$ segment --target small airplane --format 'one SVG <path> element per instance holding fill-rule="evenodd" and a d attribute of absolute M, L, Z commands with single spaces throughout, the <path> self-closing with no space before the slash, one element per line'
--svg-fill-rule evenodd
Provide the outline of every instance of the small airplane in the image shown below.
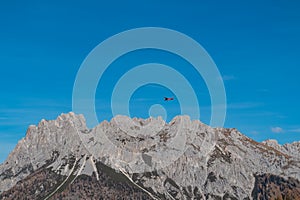
<path fill-rule="evenodd" d="M 169 98 L 168 97 L 164 97 L 164 101 L 170 101 L 175 99 L 173 97 Z"/>

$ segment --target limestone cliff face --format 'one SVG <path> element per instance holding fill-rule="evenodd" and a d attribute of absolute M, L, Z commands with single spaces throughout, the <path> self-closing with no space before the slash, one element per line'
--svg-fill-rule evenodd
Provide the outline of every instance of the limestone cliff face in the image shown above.
<path fill-rule="evenodd" d="M 122 194 L 131 199 L 271 199 L 289 198 L 294 199 L 300 198 L 299 188 L 300 172 L 300 142 L 295 142 L 291 144 L 279 145 L 275 140 L 270 140 L 260 143 L 256 142 L 242 134 L 237 129 L 212 128 L 198 121 L 192 121 L 186 116 L 177 116 L 169 123 L 165 123 L 161 118 L 133 119 L 123 116 L 117 116 L 109 122 L 105 121 L 92 129 L 87 129 L 84 116 L 71 113 L 60 115 L 56 120 L 49 121 L 43 120 L 36 126 L 30 126 L 25 137 L 20 141 L 4 163 L 0 165 L 0 199 L 14 199 L 19 191 L 26 194 L 25 186 L 30 183 L 35 190 L 30 192 L 32 199 L 55 199 L 62 196 L 67 199 L 74 199 L 79 190 L 90 197 L 97 199 L 101 194 L 115 198 L 117 194 Z M 83 186 L 89 180 L 92 186 L 87 193 Z M 121 192 L 131 190 L 131 193 Z M 119 188 L 130 188 L 125 190 Z M 52 181 L 50 177 L 55 177 Z"/>

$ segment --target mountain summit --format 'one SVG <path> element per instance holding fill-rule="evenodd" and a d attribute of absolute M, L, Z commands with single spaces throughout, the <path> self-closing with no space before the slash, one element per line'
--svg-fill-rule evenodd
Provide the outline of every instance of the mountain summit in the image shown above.
<path fill-rule="evenodd" d="M 269 140 L 259 143 L 245 136 L 235 129 L 213 128 L 206 125 L 197 120 L 193 121 L 187 116 L 177 116 L 168 124 L 160 118 L 139 119 L 122 116 L 116 116 L 110 122 L 104 121 L 92 129 L 87 128 L 83 115 L 70 113 L 61 115 L 55 120 L 43 120 L 36 126 L 29 126 L 25 138 L 21 139 L 4 163 L 0 165 L 0 199 L 246 199 L 300 199 L 300 142 L 295 142 L 291 144 L 280 145 L 274 140 Z"/>

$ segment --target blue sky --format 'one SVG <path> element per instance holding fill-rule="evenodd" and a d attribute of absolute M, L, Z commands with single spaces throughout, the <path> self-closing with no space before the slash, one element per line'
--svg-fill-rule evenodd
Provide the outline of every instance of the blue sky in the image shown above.
<path fill-rule="evenodd" d="M 299 90 L 300 58 L 300 2 L 296 0 L 286 1 L 281 0 L 251 1 L 158 1 L 111 1 L 104 3 L 97 1 L 27 1 L 0 1 L 0 8 L 0 92 L 0 162 L 4 160 L 8 154 L 25 134 L 28 125 L 38 123 L 42 118 L 53 119 L 63 112 L 72 111 L 72 91 L 77 72 L 82 62 L 91 50 L 102 41 L 115 34 L 129 29 L 149 26 L 170 28 L 181 32 L 193 38 L 203 46 L 214 60 L 224 80 L 227 95 L 228 107 L 225 127 L 235 127 L 245 134 L 259 141 L 271 138 L 277 139 L 281 144 L 300 139 L 300 97 Z M 125 65 L 124 72 L 134 63 L 140 64 L 154 61 L 168 64 L 175 67 L 183 61 L 168 53 L 150 50 L 133 53 L 117 60 L 108 70 L 104 79 L 100 81 L 96 96 L 96 107 L 99 120 L 109 119 L 111 115 L 107 106 L 113 85 L 123 70 L 116 70 L 117 65 Z M 157 103 L 162 103 L 169 112 L 168 120 L 178 113 L 178 100 L 167 104 L 161 101 L 161 96 L 174 95 L 171 91 L 158 85 L 146 85 L 136 91 L 130 101 L 132 116 L 146 117 L 150 106 Z M 201 120 L 208 124 L 209 114 L 209 95 L 201 77 L 192 76 L 193 85 L 197 85 L 197 95 L 201 102 Z M 192 74 L 193 72 L 186 67 L 181 73 Z"/>

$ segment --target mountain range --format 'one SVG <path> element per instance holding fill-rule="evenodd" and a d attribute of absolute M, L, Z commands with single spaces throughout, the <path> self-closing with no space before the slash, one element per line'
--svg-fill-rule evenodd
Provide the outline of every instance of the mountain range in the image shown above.
<path fill-rule="evenodd" d="M 259 143 L 244 135 L 234 128 L 214 128 L 204 124 L 198 120 L 192 120 L 187 116 L 177 116 L 167 124 L 161 117 L 144 119 L 116 116 L 110 122 L 104 121 L 92 129 L 87 127 L 84 116 L 72 113 L 62 114 L 54 120 L 43 120 L 37 125 L 30 125 L 24 138 L 20 140 L 8 157 L 0 166 L 0 199 L 137 199 L 214 199 L 218 200 L 227 199 L 247 200 L 254 199 L 300 199 L 300 141 L 289 144 L 279 145 L 276 140 L 269 140 Z"/>

